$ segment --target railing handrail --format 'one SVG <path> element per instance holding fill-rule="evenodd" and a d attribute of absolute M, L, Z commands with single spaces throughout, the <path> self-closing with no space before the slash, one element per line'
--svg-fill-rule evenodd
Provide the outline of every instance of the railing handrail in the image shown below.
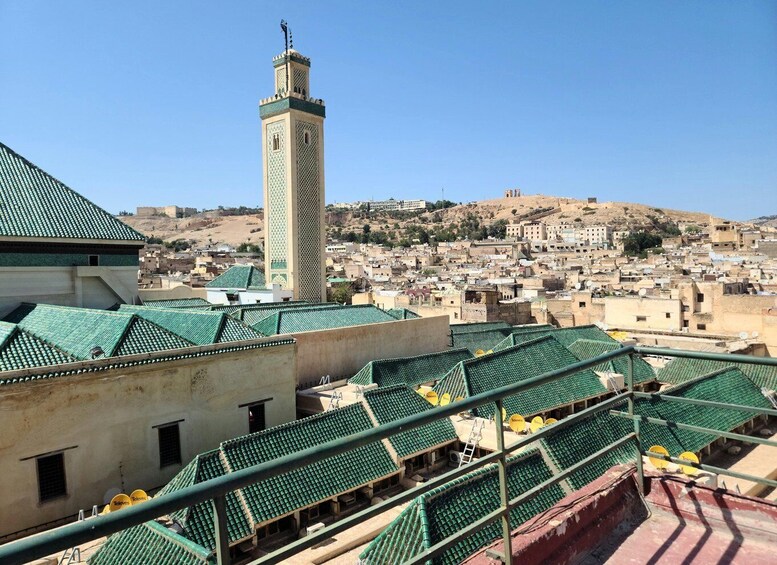
<path fill-rule="evenodd" d="M 302 467 L 311 462 L 338 455 L 391 436 L 492 402 L 498 402 L 507 397 L 599 365 L 613 359 L 638 353 L 663 355 L 738 363 L 744 363 L 777 366 L 777 359 L 739 355 L 710 353 L 628 345 L 589 359 L 515 383 L 507 385 L 442 406 L 300 451 L 257 465 L 249 467 L 151 499 L 143 504 L 69 525 L 0 546 L 0 562 L 13 564 L 42 557 L 143 523 L 193 505 L 223 497 L 228 493 Z M 547 434 L 572 424 L 577 419 L 585 417 L 594 410 L 588 409 L 562 420 L 555 425 L 521 440 L 467 466 L 469 471 L 496 461 L 504 465 L 504 457 L 521 446 L 538 441 Z M 633 401 L 633 377 L 626 384 L 628 391 L 593 407 L 598 411 L 619 402 Z M 386 501 L 385 508 L 395 506 L 407 498 L 404 494 Z M 411 490 L 419 494 L 431 489 L 421 485 Z M 336 524 L 318 533 L 322 535 L 330 532 Z M 309 544 L 314 544 L 318 535 L 310 536 Z M 752 408 L 756 413 L 764 409 Z"/>

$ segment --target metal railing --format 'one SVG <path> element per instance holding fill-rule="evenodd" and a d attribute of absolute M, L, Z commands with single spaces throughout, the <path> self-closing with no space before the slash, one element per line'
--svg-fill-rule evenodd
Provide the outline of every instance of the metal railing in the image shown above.
<path fill-rule="evenodd" d="M 639 487 L 643 484 L 642 456 L 661 458 L 715 473 L 775 486 L 775 481 L 646 451 L 640 446 L 640 424 L 644 422 L 700 432 L 748 442 L 777 446 L 777 442 L 740 434 L 652 418 L 634 414 L 634 398 L 649 398 L 777 416 L 776 410 L 634 391 L 633 354 L 644 354 L 712 360 L 731 364 L 742 363 L 777 366 L 777 359 L 724 354 L 715 354 L 637 346 L 626 346 L 593 358 L 442 406 L 261 464 L 243 469 L 154 498 L 144 503 L 0 546 L 0 564 L 16 564 L 47 556 L 146 522 L 196 504 L 210 501 L 213 507 L 216 545 L 215 556 L 219 564 L 228 564 L 230 560 L 225 497 L 228 493 L 316 462 L 462 412 L 493 403 L 497 414 L 502 414 L 502 402 L 505 398 L 623 356 L 627 357 L 626 391 L 555 423 L 506 446 L 503 425 L 496 425 L 497 450 L 489 454 L 340 520 L 315 533 L 293 542 L 251 563 L 276 563 L 372 517 L 486 465 L 497 463 L 501 503 L 498 508 L 412 558 L 408 563 L 422 563 L 441 554 L 464 537 L 471 535 L 497 521 L 501 521 L 505 563 L 512 563 L 509 512 L 516 506 L 538 495 L 542 490 L 558 483 L 599 458 L 633 441 L 639 446 L 635 459 Z M 611 411 L 615 415 L 632 420 L 634 427 L 633 431 L 511 500 L 507 483 L 507 455 L 590 416 L 626 402 L 627 412 Z"/>

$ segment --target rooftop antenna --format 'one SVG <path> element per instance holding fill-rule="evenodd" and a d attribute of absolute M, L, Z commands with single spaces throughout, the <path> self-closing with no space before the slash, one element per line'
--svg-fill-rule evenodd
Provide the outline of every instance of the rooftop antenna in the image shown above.
<path fill-rule="evenodd" d="M 289 38 L 290 34 L 287 22 L 283 18 L 280 23 L 281 28 L 284 33 L 285 43 L 285 58 L 286 80 L 286 93 L 288 96 L 289 90 Z"/>

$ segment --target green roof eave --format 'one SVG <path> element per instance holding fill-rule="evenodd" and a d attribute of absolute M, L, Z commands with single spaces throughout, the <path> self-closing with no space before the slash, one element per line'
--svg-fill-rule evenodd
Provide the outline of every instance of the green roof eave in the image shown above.
<path fill-rule="evenodd" d="M 285 112 L 289 110 L 299 110 L 325 119 L 325 105 L 293 97 L 285 97 L 260 105 L 260 118 L 265 119 Z"/>

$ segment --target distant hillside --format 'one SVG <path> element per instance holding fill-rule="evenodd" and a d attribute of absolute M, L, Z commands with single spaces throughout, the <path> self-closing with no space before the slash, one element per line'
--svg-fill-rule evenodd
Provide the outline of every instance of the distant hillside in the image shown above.
<path fill-rule="evenodd" d="M 345 238 L 351 232 L 358 236 L 368 232 L 376 236 L 377 242 L 383 238 L 396 242 L 412 240 L 423 230 L 437 235 L 439 239 L 458 236 L 474 237 L 497 233 L 504 224 L 540 217 L 546 223 L 566 223 L 582 225 L 608 224 L 617 229 L 660 231 L 678 223 L 689 223 L 704 226 L 709 222 L 709 214 L 657 208 L 642 204 L 617 202 L 589 203 L 583 200 L 541 195 L 527 195 L 519 197 L 495 199 L 469 203 L 433 211 L 419 212 L 377 212 L 328 210 L 326 214 L 327 229 L 330 237 Z M 261 215 L 237 216 L 220 216 L 217 210 L 182 219 L 151 217 L 122 216 L 120 219 L 147 236 L 164 240 L 187 239 L 201 245 L 225 243 L 234 246 L 244 243 L 259 243 L 263 241 L 263 220 Z"/>
<path fill-rule="evenodd" d="M 751 224 L 762 227 L 770 227 L 777 228 L 777 215 L 772 215 L 770 216 L 763 216 L 748 221 L 743 223 Z"/>

